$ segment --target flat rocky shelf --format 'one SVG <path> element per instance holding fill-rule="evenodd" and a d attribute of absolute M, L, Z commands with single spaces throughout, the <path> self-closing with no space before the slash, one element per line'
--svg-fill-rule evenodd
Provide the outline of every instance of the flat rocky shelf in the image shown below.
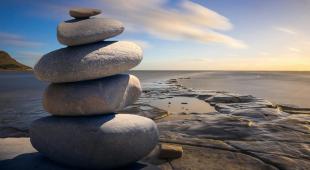
<path fill-rule="evenodd" d="M 309 118 L 310 109 L 297 107 L 288 105 L 276 105 L 266 100 L 248 95 L 233 94 L 228 92 L 205 90 L 192 90 L 182 86 L 178 83 L 178 79 L 171 79 L 164 83 L 158 83 L 149 88 L 144 88 L 143 94 L 136 103 L 124 109 L 122 113 L 130 113 L 152 118 L 156 122 L 160 132 L 160 142 L 164 143 L 177 144 L 183 147 L 184 152 L 182 158 L 171 160 L 163 160 L 158 158 L 158 146 L 146 157 L 136 164 L 128 168 L 135 169 L 160 168 L 165 170 L 182 169 L 290 169 L 310 169 L 310 116 Z M 29 138 L 4 138 L 0 140 L 0 169 L 18 169 L 22 168 L 33 169 L 67 169 L 63 167 L 57 167 L 52 162 L 40 155 L 37 151 L 32 148 L 29 142 Z M 193 105 L 198 105 L 202 110 L 194 110 Z M 24 129 L 23 134 L 28 134 Z"/>

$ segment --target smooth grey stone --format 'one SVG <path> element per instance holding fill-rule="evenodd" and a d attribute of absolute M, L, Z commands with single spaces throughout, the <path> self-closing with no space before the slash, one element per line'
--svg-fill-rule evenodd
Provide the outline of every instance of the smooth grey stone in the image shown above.
<path fill-rule="evenodd" d="M 112 114 L 110 115 L 82 117 L 62 117 L 50 116 L 36 120 L 32 125 L 30 129 L 30 139 L 32 144 L 38 151 L 54 161 L 67 165 L 79 168 L 94 169 L 106 169 L 120 167 L 134 162 L 142 158 L 152 151 L 158 141 L 158 130 L 156 125 L 151 119 L 135 115 L 123 114 Z"/>
<path fill-rule="evenodd" d="M 109 113 L 118 111 L 129 105 L 134 103 L 140 96 L 142 91 L 139 80 L 138 78 L 132 75 L 124 74 L 116 75 L 100 79 L 85 81 L 70 83 L 54 84 L 50 84 L 45 91 L 43 99 L 43 106 L 45 110 L 53 115 L 64 116 L 71 116 L 96 115 Z"/>
<path fill-rule="evenodd" d="M 69 12 L 70 16 L 71 16 L 75 18 L 88 18 L 92 16 L 94 16 L 100 14 L 101 14 L 102 11 L 98 9 L 88 8 L 73 8 L 72 10 L 71 8 Z"/>
<path fill-rule="evenodd" d="M 57 83 L 64 82 L 74 82 L 78 81 L 96 79 L 109 76 L 127 71 L 137 65 L 141 62 L 143 53 L 141 48 L 137 45 L 135 43 L 123 41 L 105 41 L 92 44 L 80 46 L 62 48 L 51 52 L 43 56 L 34 67 L 34 72 L 37 78 L 40 80 Z"/>
<path fill-rule="evenodd" d="M 60 43 L 65 45 L 72 46 L 73 46 L 92 43 L 100 41 L 116 36 L 120 34 L 124 31 L 124 27 L 122 23 L 119 21 L 113 19 L 105 18 L 91 18 L 89 19 L 75 19 L 63 22 L 60 23 L 57 28 L 57 38 Z"/>

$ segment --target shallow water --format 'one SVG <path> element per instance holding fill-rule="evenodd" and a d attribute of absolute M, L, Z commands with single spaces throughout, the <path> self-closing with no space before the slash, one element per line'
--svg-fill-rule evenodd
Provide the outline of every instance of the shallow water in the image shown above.
<path fill-rule="evenodd" d="M 48 83 L 41 82 L 34 77 L 33 73 L 29 72 L 0 72 L 0 131 L 5 128 L 16 127 L 23 129 L 28 126 L 34 120 L 41 117 L 48 115 L 44 110 L 41 102 L 44 89 L 47 87 Z M 152 82 L 171 78 L 175 78 L 180 76 L 184 76 L 188 74 L 193 74 L 193 72 L 185 71 L 178 71 L 172 72 L 162 71 L 158 72 L 150 71 L 131 71 L 130 73 L 135 75 L 139 78 L 141 82 L 143 87 L 147 87 L 152 86 Z"/>
<path fill-rule="evenodd" d="M 192 76 L 191 75 L 191 79 L 181 79 L 181 84 L 189 88 L 198 89 L 216 90 L 232 92 L 242 94 L 250 94 L 254 96 L 263 98 L 268 100 L 274 103 L 283 104 L 292 104 L 303 107 L 310 107 L 310 72 L 223 72 L 214 72 L 210 71 L 206 72 Z"/>
<path fill-rule="evenodd" d="M 215 112 L 214 108 L 212 107 L 207 103 L 203 101 L 196 98 L 190 97 L 172 97 L 174 98 L 170 98 L 160 99 L 154 100 L 150 102 L 151 105 L 164 110 L 168 111 L 168 113 L 176 113 L 174 114 L 181 113 L 187 114 L 192 113 L 202 113 Z"/>
<path fill-rule="evenodd" d="M 136 75 L 141 81 L 142 85 L 145 89 L 154 85 L 158 86 L 160 84 L 151 82 L 162 82 L 168 79 L 182 77 L 192 77 L 189 79 L 180 79 L 181 83 L 188 87 L 197 89 L 220 90 L 245 94 L 251 94 L 255 96 L 264 98 L 277 103 L 286 103 L 293 104 L 305 107 L 310 107 L 310 72 L 222 72 L 202 72 L 180 71 L 132 71 L 129 73 Z M 2 72 L 0 75 L 0 129 L 13 126 L 24 127 L 28 126 L 30 122 L 40 117 L 48 115 L 43 109 L 41 102 L 43 91 L 48 84 L 36 80 L 32 73 Z M 200 103 L 194 99 L 187 100 L 186 98 L 177 98 L 175 99 L 159 99 L 153 103 L 161 109 L 166 109 L 170 112 L 204 112 L 210 106 Z M 179 104 L 186 101 L 189 104 Z"/>

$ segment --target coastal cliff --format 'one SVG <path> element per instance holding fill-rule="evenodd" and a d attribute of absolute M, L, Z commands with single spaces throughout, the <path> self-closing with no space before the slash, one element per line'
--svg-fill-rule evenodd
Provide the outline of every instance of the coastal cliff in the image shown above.
<path fill-rule="evenodd" d="M 33 69 L 30 67 L 20 63 L 11 57 L 7 52 L 3 51 L 0 50 L 0 71 L 30 71 Z"/>

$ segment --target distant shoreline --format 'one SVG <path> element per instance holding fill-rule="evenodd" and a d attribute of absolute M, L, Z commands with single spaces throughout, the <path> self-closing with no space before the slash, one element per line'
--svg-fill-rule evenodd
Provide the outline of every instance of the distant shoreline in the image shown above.
<path fill-rule="evenodd" d="M 168 71 L 175 72 L 183 72 L 181 71 L 188 72 L 275 72 L 292 73 L 303 73 L 301 72 L 309 73 L 310 71 L 287 71 L 281 70 L 283 71 L 264 70 L 246 70 L 129 70 L 134 72 L 137 71 L 154 72 L 170 72 Z M 25 70 L 12 70 L 0 69 L 0 72 L 31 72 L 35 71 L 33 69 Z"/>
<path fill-rule="evenodd" d="M 136 70 L 129 70 L 132 71 L 152 71 L 165 72 L 169 71 L 174 72 L 180 71 L 193 72 L 299 72 L 297 73 L 304 72 L 310 72 L 310 70 L 303 71 L 293 70 L 294 71 L 290 70 L 138 70 L 134 69 Z"/>
<path fill-rule="evenodd" d="M 0 73 L 3 72 L 33 72 L 33 69 L 25 70 L 1 70 L 0 68 Z"/>

